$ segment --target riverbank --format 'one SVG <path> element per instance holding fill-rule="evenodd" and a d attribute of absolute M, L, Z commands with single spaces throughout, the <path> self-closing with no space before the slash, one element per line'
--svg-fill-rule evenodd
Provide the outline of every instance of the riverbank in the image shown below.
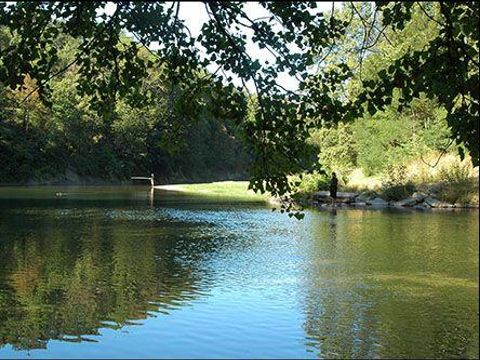
<path fill-rule="evenodd" d="M 388 198 L 383 192 L 366 189 L 362 191 L 339 191 L 336 203 L 336 207 L 349 208 L 377 208 L 388 207 L 418 210 L 437 209 L 479 209 L 478 196 L 473 198 L 478 200 L 470 203 L 460 202 L 450 202 L 437 198 L 441 186 L 437 186 L 423 187 L 423 191 L 416 191 L 411 194 L 400 199 L 393 200 Z M 225 198 L 235 201 L 246 201 L 268 203 L 277 206 L 281 205 L 279 199 L 271 197 L 268 193 L 258 194 L 248 188 L 249 181 L 220 181 L 216 182 L 192 183 L 184 183 L 156 185 L 155 189 L 211 198 Z M 295 204 L 301 207 L 324 208 L 331 208 L 331 199 L 328 191 L 317 191 L 313 192 L 299 192 L 293 195 L 291 199 Z M 132 185 L 132 180 L 104 181 L 96 181 L 92 179 L 70 178 L 68 182 L 46 183 L 41 185 L 48 186 L 85 186 Z M 8 186 L 8 184 L 1 184 L 0 186 Z M 37 184 L 29 184 L 30 187 Z M 22 184 L 13 184 L 17 186 Z"/>
<path fill-rule="evenodd" d="M 474 166 L 470 157 L 462 159 L 456 154 L 433 154 L 429 157 L 401 162 L 382 171 L 374 172 L 366 172 L 360 167 L 342 168 L 337 166 L 333 168 L 336 172 L 338 180 L 338 192 L 356 194 L 345 201 L 340 200 L 342 204 L 358 207 L 367 206 L 386 206 L 423 209 L 428 208 L 439 208 L 443 209 L 460 208 L 478 208 L 479 202 L 479 168 Z M 302 178 L 293 177 L 292 181 L 300 182 L 295 198 L 297 202 L 314 206 L 321 206 L 325 203 L 329 203 L 331 199 L 318 194 L 319 191 L 328 191 L 331 177 L 331 170 L 324 174 L 316 173 L 304 174 Z"/>
<path fill-rule="evenodd" d="M 453 204 L 437 199 L 434 193 L 428 193 L 416 192 L 404 199 L 397 201 L 389 201 L 384 199 L 381 194 L 376 193 L 373 191 L 365 191 L 360 193 L 352 192 L 339 192 L 336 204 L 337 207 L 350 208 L 376 208 L 389 207 L 420 210 L 437 209 L 478 209 L 478 203 L 471 204 L 455 203 Z M 247 181 L 223 181 L 219 182 L 190 184 L 177 184 L 161 185 L 155 186 L 155 189 L 182 193 L 192 195 L 211 197 L 219 197 L 228 198 L 234 200 L 246 200 L 269 203 L 275 206 L 281 205 L 279 201 L 268 194 L 259 195 L 249 190 Z M 298 206 L 318 208 L 327 208 L 331 206 L 331 201 L 328 191 L 320 191 L 309 194 L 296 194 L 291 198 Z"/>
<path fill-rule="evenodd" d="M 250 182 L 246 181 L 220 181 L 220 182 L 185 184 L 179 184 L 159 185 L 155 186 L 155 189 L 178 192 L 193 195 L 199 195 L 213 197 L 222 197 L 263 202 L 268 202 L 270 197 L 268 194 L 258 194 L 248 188 Z"/>
<path fill-rule="evenodd" d="M 467 208 L 479 208 L 479 177 L 467 177 L 460 180 L 447 180 L 430 183 L 414 183 L 410 182 L 400 183 L 383 183 L 378 186 L 352 186 L 352 182 L 341 186 L 338 193 L 337 203 L 341 206 L 352 206 L 356 208 L 367 207 L 386 207 L 409 208 L 423 210 L 431 208 L 440 209 Z M 328 192 L 324 187 L 319 189 L 310 190 L 300 189 L 293 197 L 294 201 L 302 206 L 325 207 L 332 203 Z"/>
<path fill-rule="evenodd" d="M 418 210 L 437 209 L 479 209 L 478 203 L 451 203 L 437 199 L 434 194 L 430 193 L 415 192 L 410 196 L 398 201 L 388 201 L 379 195 L 371 191 L 369 192 L 356 193 L 348 192 L 339 192 L 334 206 L 341 207 L 366 208 L 380 208 L 384 207 L 405 208 L 409 208 Z M 307 196 L 303 195 L 294 197 L 297 204 L 304 206 L 309 206 L 323 208 L 327 208 L 332 206 L 332 200 L 329 195 L 329 191 L 318 191 Z"/>

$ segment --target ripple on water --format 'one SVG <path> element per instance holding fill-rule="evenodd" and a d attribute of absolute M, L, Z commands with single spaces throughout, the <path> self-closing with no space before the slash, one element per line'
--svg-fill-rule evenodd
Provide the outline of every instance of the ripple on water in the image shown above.
<path fill-rule="evenodd" d="M 137 203 L 115 205 L 99 202 L 96 207 L 72 202 L 47 207 L 2 209 L 0 227 L 0 333 L 5 334 L 0 341 L 0 356 L 12 357 L 27 354 L 24 350 L 30 349 L 32 356 L 67 357 L 75 356 L 92 357 L 97 354 L 114 357 L 136 357 L 157 354 L 167 357 L 285 357 L 292 358 L 321 357 L 360 358 L 391 357 L 478 357 L 478 219 L 465 214 L 395 214 L 379 211 L 307 212 L 304 221 L 298 221 L 260 207 L 195 204 L 148 208 Z"/>

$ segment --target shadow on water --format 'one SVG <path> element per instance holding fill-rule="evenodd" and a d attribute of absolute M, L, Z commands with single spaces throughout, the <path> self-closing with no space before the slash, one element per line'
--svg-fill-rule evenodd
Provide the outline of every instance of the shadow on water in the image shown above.
<path fill-rule="evenodd" d="M 478 212 L 428 214 L 412 212 L 351 210 L 310 211 L 301 222 L 273 212 L 261 204 L 155 192 L 155 199 L 146 188 L 66 188 L 64 198 L 55 198 L 53 188 L 19 188 L 16 194 L 0 188 L 0 354 L 12 355 L 21 350 L 42 349 L 52 356 L 91 356 L 80 348 L 72 348 L 63 353 L 48 352 L 52 340 L 85 344 L 108 341 L 102 335 L 106 328 L 120 331 L 127 326 L 142 325 L 155 340 L 145 350 L 151 355 L 163 349 L 165 356 L 273 357 L 298 357 L 357 358 L 393 357 L 478 358 Z M 137 357 L 139 351 L 132 332 L 118 345 L 122 357 Z M 169 324 L 170 328 L 162 329 L 161 322 Z M 186 352 L 188 345 L 197 352 Z M 155 319 L 154 326 L 146 319 Z"/>

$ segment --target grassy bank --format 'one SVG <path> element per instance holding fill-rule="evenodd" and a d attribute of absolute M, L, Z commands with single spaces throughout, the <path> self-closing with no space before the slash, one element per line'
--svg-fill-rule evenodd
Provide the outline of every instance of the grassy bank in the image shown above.
<path fill-rule="evenodd" d="M 189 194 L 210 197 L 224 198 L 247 201 L 263 202 L 267 202 L 269 198 L 269 194 L 257 194 L 248 189 L 249 181 L 222 181 L 220 182 L 190 184 L 183 184 L 161 185 L 155 187 L 155 188 L 168 191 L 174 191 Z"/>
<path fill-rule="evenodd" d="M 430 156 L 423 160 L 416 160 L 390 167 L 384 172 L 376 175 L 366 176 L 361 168 L 357 168 L 347 172 L 337 171 L 339 179 L 339 191 L 348 192 L 364 193 L 373 197 L 380 197 L 387 201 L 397 201 L 407 198 L 416 192 L 428 194 L 442 201 L 453 204 L 464 205 L 479 205 L 479 167 L 473 167 L 470 158 L 460 160 L 458 156 L 450 154 L 440 157 L 436 153 Z M 297 196 L 301 199 L 306 199 L 313 193 L 320 190 L 328 190 L 331 175 L 309 174 L 304 176 L 301 182 Z"/>

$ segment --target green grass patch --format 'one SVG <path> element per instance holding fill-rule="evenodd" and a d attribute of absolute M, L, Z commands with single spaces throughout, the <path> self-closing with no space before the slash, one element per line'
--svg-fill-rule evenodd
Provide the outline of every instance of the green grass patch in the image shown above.
<path fill-rule="evenodd" d="M 156 188 L 168 191 L 175 191 L 188 194 L 204 196 L 239 200 L 248 201 L 266 202 L 270 198 L 269 194 L 257 194 L 251 190 L 248 189 L 249 181 L 223 181 L 221 182 L 191 184 L 177 184 L 156 186 Z"/>

